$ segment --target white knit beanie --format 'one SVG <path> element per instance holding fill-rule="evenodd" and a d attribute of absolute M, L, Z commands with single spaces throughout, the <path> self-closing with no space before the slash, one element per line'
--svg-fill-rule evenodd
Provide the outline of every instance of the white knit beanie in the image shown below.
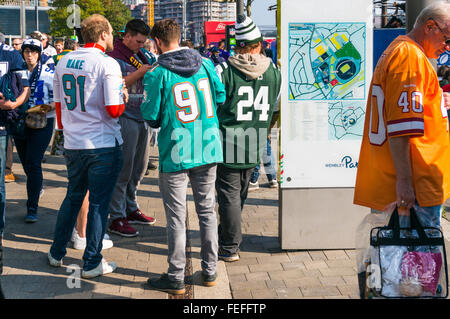
<path fill-rule="evenodd" d="M 260 30 L 252 20 L 252 19 L 244 15 L 239 15 L 236 22 L 235 26 L 235 30 L 236 46 L 241 47 L 262 41 L 262 36 Z"/>

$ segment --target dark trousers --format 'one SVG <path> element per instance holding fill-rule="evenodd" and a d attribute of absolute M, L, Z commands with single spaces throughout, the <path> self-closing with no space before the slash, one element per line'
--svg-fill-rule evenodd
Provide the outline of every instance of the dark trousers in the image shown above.
<path fill-rule="evenodd" d="M 8 139 L 7 151 L 6 156 L 6 160 L 5 175 L 9 175 L 12 174 L 13 156 L 13 146 L 14 148 L 13 140 L 11 136 L 9 136 Z"/>
<path fill-rule="evenodd" d="M 246 169 L 237 169 L 229 168 L 223 165 L 219 164 L 217 170 L 216 188 L 219 207 L 219 219 L 220 223 L 218 227 L 219 243 L 219 254 L 234 254 L 239 252 L 239 247 L 242 241 L 241 220 L 241 215 L 244 204 L 247 197 L 250 178 L 254 168 Z"/>
<path fill-rule="evenodd" d="M 25 134 L 25 138 L 14 138 L 15 145 L 25 173 L 27 177 L 27 211 L 37 212 L 39 197 L 43 182 L 42 161 L 44 154 L 48 146 L 53 133 L 54 123 L 54 118 L 47 118 L 47 126 L 41 129 L 36 129 L 26 128 Z"/>

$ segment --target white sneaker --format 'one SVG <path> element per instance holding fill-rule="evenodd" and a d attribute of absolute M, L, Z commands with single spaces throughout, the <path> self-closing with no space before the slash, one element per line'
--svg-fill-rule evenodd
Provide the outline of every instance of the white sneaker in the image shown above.
<path fill-rule="evenodd" d="M 86 238 L 84 237 L 85 238 L 80 237 L 77 231 L 75 229 L 75 233 L 73 237 L 72 236 L 73 242 L 73 248 L 79 250 L 84 250 L 86 246 Z"/>
<path fill-rule="evenodd" d="M 61 267 L 62 265 L 62 259 L 58 261 L 59 260 L 54 259 L 51 254 L 49 250 L 48 255 L 49 264 L 54 267 Z"/>
<path fill-rule="evenodd" d="M 75 229 L 74 232 L 72 239 L 73 243 L 73 248 L 79 250 L 84 250 L 86 247 L 86 239 L 85 237 L 83 238 L 79 236 L 77 231 Z M 102 242 L 102 250 L 107 249 L 113 247 L 113 243 L 109 236 L 106 233 Z"/>
<path fill-rule="evenodd" d="M 113 272 L 117 267 L 116 263 L 112 262 L 108 262 L 104 259 L 103 258 L 99 265 L 95 268 L 91 270 L 87 271 L 82 270 L 82 277 L 85 278 L 92 278 Z"/>
<path fill-rule="evenodd" d="M 76 238 L 76 237 L 78 234 L 77 230 L 78 229 L 74 228 L 72 234 L 71 241 L 74 242 Z"/>
<path fill-rule="evenodd" d="M 251 191 L 259 189 L 259 184 L 257 180 L 255 183 L 249 182 L 249 187 L 248 191 Z"/>
<path fill-rule="evenodd" d="M 108 234 L 105 233 L 102 243 L 102 250 L 108 249 L 113 247 L 113 242 L 110 238 Z"/>
<path fill-rule="evenodd" d="M 272 188 L 276 188 L 278 187 L 278 183 L 276 179 L 269 181 L 269 187 Z"/>

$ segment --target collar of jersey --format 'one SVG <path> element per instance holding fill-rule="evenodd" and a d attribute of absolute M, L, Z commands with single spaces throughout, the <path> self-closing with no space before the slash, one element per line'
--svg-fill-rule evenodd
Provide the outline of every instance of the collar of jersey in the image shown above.
<path fill-rule="evenodd" d="M 105 52 L 105 48 L 102 46 L 96 43 L 88 43 L 84 45 L 84 48 L 95 48 L 100 49 L 103 53 Z"/>

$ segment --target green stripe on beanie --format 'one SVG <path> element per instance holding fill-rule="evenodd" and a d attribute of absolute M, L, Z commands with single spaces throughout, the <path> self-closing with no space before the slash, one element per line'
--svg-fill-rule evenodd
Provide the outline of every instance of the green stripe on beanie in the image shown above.
<path fill-rule="evenodd" d="M 235 34 L 236 42 L 237 46 L 241 47 L 262 41 L 262 36 L 260 30 L 252 20 L 252 19 L 243 15 L 239 15 L 236 22 L 235 27 Z"/>

